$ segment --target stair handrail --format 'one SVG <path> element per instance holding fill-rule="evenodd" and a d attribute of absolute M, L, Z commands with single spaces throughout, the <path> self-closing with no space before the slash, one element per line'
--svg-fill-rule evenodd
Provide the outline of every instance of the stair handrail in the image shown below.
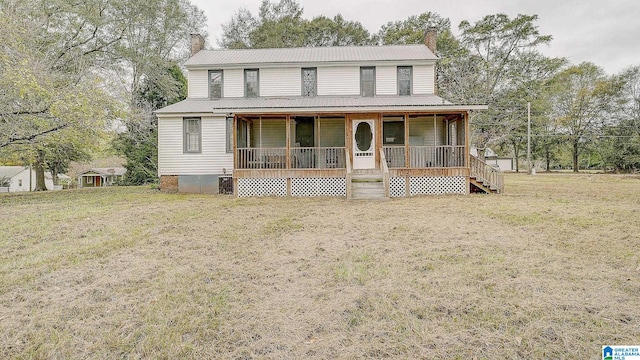
<path fill-rule="evenodd" d="M 384 150 L 383 148 L 380 148 L 380 160 L 381 166 L 383 173 L 383 181 L 385 192 L 385 197 L 389 199 L 389 170 L 385 155 Z"/>
<path fill-rule="evenodd" d="M 502 193 L 504 189 L 504 178 L 503 174 L 500 170 L 493 167 L 485 162 L 479 158 L 475 156 L 471 155 L 470 158 L 471 159 L 470 164 L 470 173 L 471 177 L 475 177 L 479 182 L 485 182 L 489 184 L 490 189 L 494 190 L 498 193 Z"/>

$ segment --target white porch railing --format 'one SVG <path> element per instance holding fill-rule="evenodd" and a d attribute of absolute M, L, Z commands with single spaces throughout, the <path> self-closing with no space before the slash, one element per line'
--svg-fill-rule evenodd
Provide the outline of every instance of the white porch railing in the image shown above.
<path fill-rule="evenodd" d="M 289 149 L 289 157 L 290 163 L 287 164 L 287 148 L 237 148 L 238 169 L 344 169 L 346 166 L 345 147 L 298 147 Z"/>
<path fill-rule="evenodd" d="M 452 167 L 465 167 L 465 146 L 409 146 L 409 168 Z M 402 168 L 406 167 L 406 152 L 404 146 L 383 146 L 387 164 L 390 168 Z"/>

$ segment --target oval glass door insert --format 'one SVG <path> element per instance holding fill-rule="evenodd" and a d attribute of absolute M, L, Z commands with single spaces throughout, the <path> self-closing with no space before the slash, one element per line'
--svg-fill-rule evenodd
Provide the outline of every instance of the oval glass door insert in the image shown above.
<path fill-rule="evenodd" d="M 360 122 L 357 126 L 355 136 L 355 138 L 358 150 L 363 151 L 367 151 L 370 149 L 372 140 L 372 133 L 370 125 L 368 122 Z"/>

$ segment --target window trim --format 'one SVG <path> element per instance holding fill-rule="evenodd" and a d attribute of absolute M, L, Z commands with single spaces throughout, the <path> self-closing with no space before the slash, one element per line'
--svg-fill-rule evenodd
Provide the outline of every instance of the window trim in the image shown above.
<path fill-rule="evenodd" d="M 315 97 L 318 95 L 317 88 L 318 86 L 317 67 L 303 67 L 305 68 L 301 68 L 301 96 L 306 97 Z M 304 91 L 305 89 L 305 80 L 304 75 L 305 71 L 310 71 L 312 70 L 314 74 L 314 82 L 313 95 L 305 95 Z"/>
<path fill-rule="evenodd" d="M 409 96 L 413 95 L 413 66 L 397 66 L 396 76 L 397 78 L 397 92 L 399 96 Z M 401 68 L 408 68 L 409 70 L 409 93 L 407 94 L 401 94 L 400 90 L 401 88 L 401 82 L 399 74 Z"/>
<path fill-rule="evenodd" d="M 202 119 L 199 117 L 183 117 L 183 153 L 188 154 L 196 154 L 202 152 Z M 190 134 L 188 131 L 188 127 L 187 122 L 194 120 L 198 121 L 198 150 L 189 150 L 188 141 L 188 135 Z"/>
<path fill-rule="evenodd" d="M 376 67 L 374 66 L 362 66 L 364 67 L 360 67 L 360 95 L 363 97 L 374 97 L 376 94 Z M 364 92 L 364 83 L 363 72 L 366 70 L 372 70 L 373 72 L 373 80 L 372 78 L 373 85 L 372 94 L 370 95 L 365 95 Z"/>
<path fill-rule="evenodd" d="M 222 70 L 209 70 L 208 72 L 209 94 L 209 99 L 211 100 L 222 99 L 224 96 L 224 71 Z M 220 97 L 214 97 L 213 94 L 212 88 L 213 86 L 211 76 L 212 73 L 220 73 Z"/>
<path fill-rule="evenodd" d="M 244 69 L 244 97 L 247 98 L 260 97 L 260 74 L 259 69 Z M 248 96 L 248 91 L 247 74 L 248 72 L 252 72 L 255 71 L 257 76 L 256 77 L 257 84 L 256 88 L 256 92 L 255 96 Z"/>

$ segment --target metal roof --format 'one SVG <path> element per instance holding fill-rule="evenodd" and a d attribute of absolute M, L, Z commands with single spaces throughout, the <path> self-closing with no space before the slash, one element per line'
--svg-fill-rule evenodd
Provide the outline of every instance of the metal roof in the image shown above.
<path fill-rule="evenodd" d="M 158 115 L 169 114 L 210 113 L 224 114 L 229 113 L 256 113 L 297 112 L 348 112 L 371 111 L 410 111 L 433 110 L 476 110 L 487 109 L 486 105 L 465 105 L 453 104 L 435 95 L 414 95 L 412 96 L 382 96 L 370 97 L 348 96 L 288 97 L 229 98 L 217 100 L 199 99 L 188 99 L 156 111 Z"/>
<path fill-rule="evenodd" d="M 412 61 L 434 61 L 438 59 L 425 45 L 420 44 L 416 45 L 363 46 L 325 47 L 286 48 L 264 49 L 201 50 L 184 64 L 187 68 L 191 68 L 232 65 L 265 64 L 314 63 L 333 62 L 354 62 L 407 60 Z"/>
<path fill-rule="evenodd" d="M 20 166 L 0 166 L 0 178 L 12 178 L 20 173 L 24 171 L 28 171 L 30 167 Z"/>

